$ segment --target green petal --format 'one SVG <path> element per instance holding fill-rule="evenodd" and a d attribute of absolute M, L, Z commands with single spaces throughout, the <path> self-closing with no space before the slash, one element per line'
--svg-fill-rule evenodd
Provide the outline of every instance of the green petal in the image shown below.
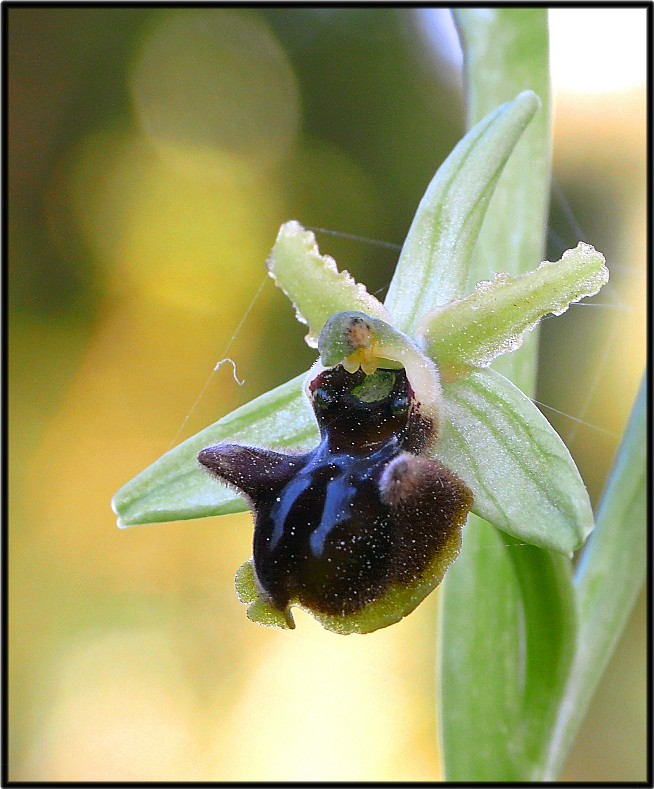
<path fill-rule="evenodd" d="M 523 782 L 539 779 L 543 756 L 569 670 L 575 639 L 575 609 L 569 562 L 561 555 L 526 546 L 472 515 L 463 531 L 463 549 L 444 580 L 441 602 L 441 623 L 438 632 L 439 689 L 439 723 L 447 780 L 455 782 Z"/>
<path fill-rule="evenodd" d="M 309 331 L 305 339 L 310 346 L 315 348 L 321 330 L 330 316 L 338 311 L 357 310 L 389 321 L 389 316 L 383 305 L 373 296 L 368 293 L 363 285 L 356 283 L 347 271 L 339 272 L 334 259 L 327 255 L 320 255 L 314 234 L 306 230 L 297 221 L 290 221 L 281 226 L 275 244 L 267 262 L 269 273 L 293 304 L 299 321 L 308 325 Z"/>
<path fill-rule="evenodd" d="M 413 336 L 422 317 L 430 311 L 463 295 L 467 276 L 467 266 L 490 199 L 500 174 L 518 140 L 541 103 L 532 91 L 524 91 L 513 101 L 498 107 L 466 134 L 438 170 L 421 201 L 405 242 L 385 303 L 395 325 Z"/>
<path fill-rule="evenodd" d="M 580 243 L 575 249 L 566 251 L 558 262 L 545 261 L 535 270 L 513 277 L 506 274 L 497 274 L 494 280 L 480 282 L 470 295 L 439 308 L 425 316 L 419 327 L 419 334 L 426 352 L 435 359 L 442 374 L 448 379 L 467 374 L 473 367 L 486 367 L 499 355 L 513 351 L 522 345 L 524 334 L 533 329 L 544 315 L 550 313 L 560 315 L 574 302 L 598 292 L 608 281 L 609 275 L 604 256 L 588 244 Z"/>
<path fill-rule="evenodd" d="M 195 518 L 237 512 L 247 509 L 247 504 L 241 496 L 209 475 L 196 459 L 201 449 L 227 439 L 247 444 L 275 449 L 290 448 L 302 451 L 317 445 L 318 431 L 312 410 L 303 390 L 304 374 L 259 397 L 229 414 L 168 452 L 121 488 L 114 497 L 112 504 L 121 528 L 133 525 Z"/>
<path fill-rule="evenodd" d="M 473 511 L 500 529 L 528 543 L 569 555 L 581 546 L 593 526 L 593 516 L 587 491 L 572 458 L 559 436 L 529 398 L 500 374 L 491 370 L 476 371 L 463 381 L 443 385 L 445 416 L 435 453 L 439 460 L 454 471 L 474 492 Z"/>

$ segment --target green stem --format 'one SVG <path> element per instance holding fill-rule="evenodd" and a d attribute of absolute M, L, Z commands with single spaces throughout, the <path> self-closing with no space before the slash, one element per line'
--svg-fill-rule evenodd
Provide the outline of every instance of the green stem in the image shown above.
<path fill-rule="evenodd" d="M 445 780 L 458 781 L 538 780 L 542 776 L 546 749 L 557 715 L 574 645 L 574 602 L 569 559 L 537 548 L 517 546 L 491 530 L 488 524 L 473 515 L 464 530 L 463 550 L 445 580 L 441 603 L 441 625 L 439 629 L 439 687 L 440 721 Z M 467 8 L 454 11 L 464 50 L 469 109 L 468 122 L 470 126 L 491 109 L 524 89 L 535 90 L 543 106 L 517 145 L 500 178 L 481 231 L 470 268 L 468 287 L 499 272 L 520 274 L 542 260 L 550 175 L 550 126 L 547 13 L 545 9 L 487 9 Z M 535 389 L 537 332 L 530 333 L 521 349 L 496 361 L 494 366 L 531 396 Z M 524 579 L 541 579 L 537 598 L 524 585 Z"/>
<path fill-rule="evenodd" d="M 597 524 L 578 565 L 575 581 L 579 618 L 576 654 L 550 747 L 545 779 L 554 780 L 561 769 L 604 670 L 629 617 L 645 578 L 646 570 L 646 379 L 644 379 L 637 399 L 597 516 Z"/>

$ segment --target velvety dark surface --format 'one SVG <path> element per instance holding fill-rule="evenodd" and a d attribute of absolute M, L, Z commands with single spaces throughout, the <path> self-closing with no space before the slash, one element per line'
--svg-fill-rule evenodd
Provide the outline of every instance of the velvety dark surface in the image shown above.
<path fill-rule="evenodd" d="M 441 464 L 413 453 L 421 449 L 432 426 L 420 417 L 413 392 L 403 370 L 377 372 L 379 399 L 371 399 L 364 372 L 348 373 L 340 365 L 319 374 L 309 388 L 322 439 L 314 451 L 303 455 L 286 455 L 266 450 L 225 444 L 203 450 L 198 458 L 212 473 L 243 491 L 251 500 L 256 519 L 253 550 L 255 573 L 265 594 L 273 604 L 283 610 L 293 599 L 321 613 L 345 615 L 362 609 L 396 583 L 409 583 L 420 577 L 443 546 L 448 532 L 461 526 L 461 513 L 468 510 L 472 500 L 469 490 Z"/>

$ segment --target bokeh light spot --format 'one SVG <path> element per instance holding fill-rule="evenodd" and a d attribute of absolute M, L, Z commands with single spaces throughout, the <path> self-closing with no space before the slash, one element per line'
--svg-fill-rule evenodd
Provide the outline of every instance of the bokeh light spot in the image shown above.
<path fill-rule="evenodd" d="M 145 41 L 132 73 L 131 88 L 136 114 L 143 129 L 165 155 L 177 148 L 184 149 L 188 161 L 195 157 L 198 171 L 211 167 L 213 152 L 219 151 L 263 168 L 277 163 L 291 148 L 298 130 L 300 117 L 298 92 L 293 71 L 278 41 L 262 20 L 240 10 L 211 9 L 194 10 L 168 16 Z"/>
<path fill-rule="evenodd" d="M 597 94 L 628 89 L 644 85 L 647 71 L 646 56 L 647 21 L 645 8 L 554 8 L 549 10 L 549 18 L 551 49 L 551 71 L 553 85 L 561 91 L 578 94 L 587 93 Z"/>
<path fill-rule="evenodd" d="M 66 651 L 52 673 L 53 703 L 44 711 L 45 725 L 32 745 L 27 764 L 19 780 L 83 781 L 161 781 L 192 776 L 197 755 L 191 725 L 192 703 L 164 634 L 160 631 L 145 628 L 136 633 L 113 631 L 100 636 L 69 642 Z M 178 772 L 181 764 L 186 765 L 183 776 Z"/>
<path fill-rule="evenodd" d="M 231 302 L 239 303 L 238 296 L 245 294 L 249 299 L 265 273 L 262 265 L 278 225 L 279 201 L 266 178 L 255 178 L 245 163 L 235 168 L 226 161 L 222 179 L 191 177 L 159 158 L 141 137 L 130 134 L 113 133 L 86 138 L 71 178 L 72 199 L 82 232 L 111 277 L 113 289 L 120 292 L 132 291 L 160 303 L 215 315 L 219 298 L 229 296 Z M 224 155 L 217 150 L 216 161 Z"/>

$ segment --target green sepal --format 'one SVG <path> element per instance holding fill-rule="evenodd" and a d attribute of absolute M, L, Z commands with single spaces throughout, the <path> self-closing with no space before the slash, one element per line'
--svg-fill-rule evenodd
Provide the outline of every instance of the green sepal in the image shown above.
<path fill-rule="evenodd" d="M 439 168 L 420 203 L 406 239 L 384 304 L 392 316 L 394 325 L 413 336 L 420 321 L 430 311 L 463 295 L 468 272 L 468 264 L 491 197 L 503 168 L 520 137 L 540 105 L 538 97 L 531 91 L 523 91 L 512 101 L 502 105 L 490 113 L 466 134 Z"/>
<path fill-rule="evenodd" d="M 312 410 L 303 390 L 305 375 L 300 375 L 237 409 L 168 452 L 123 486 L 113 497 L 112 506 L 118 517 L 118 526 L 122 528 L 134 525 L 196 518 L 242 511 L 248 508 L 244 498 L 226 485 L 220 483 L 200 466 L 196 456 L 200 450 L 227 439 L 242 443 L 277 449 L 295 449 L 303 451 L 317 445 L 318 430 Z"/>

